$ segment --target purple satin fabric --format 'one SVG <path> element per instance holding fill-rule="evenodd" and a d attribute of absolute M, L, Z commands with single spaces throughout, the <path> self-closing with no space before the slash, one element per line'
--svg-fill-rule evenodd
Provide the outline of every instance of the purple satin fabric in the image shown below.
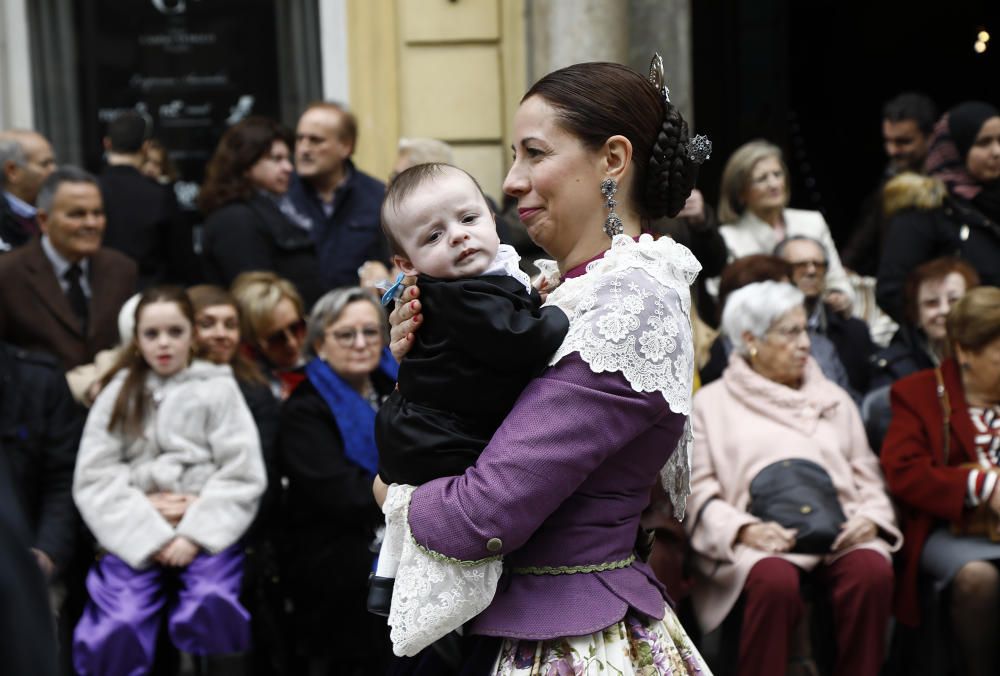
<path fill-rule="evenodd" d="M 177 571 L 156 565 L 142 570 L 133 569 L 116 556 L 107 554 L 93 566 L 86 581 L 90 599 L 74 632 L 73 643 L 73 663 L 77 673 L 84 675 L 112 674 L 137 675 L 149 673 L 152 667 L 157 636 L 164 609 L 167 615 L 169 636 L 178 649 L 196 655 L 242 653 L 250 648 L 250 615 L 238 600 L 243 574 L 244 554 L 237 544 L 215 555 L 200 553 L 189 566 Z M 176 576 L 177 594 L 168 596 L 164 592 L 164 581 Z"/>

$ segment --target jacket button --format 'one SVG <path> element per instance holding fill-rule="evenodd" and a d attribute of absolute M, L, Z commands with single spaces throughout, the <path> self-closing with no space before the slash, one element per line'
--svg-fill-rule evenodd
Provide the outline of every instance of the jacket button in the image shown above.
<path fill-rule="evenodd" d="M 486 544 L 487 550 L 491 553 L 497 553 L 502 549 L 503 545 L 502 540 L 494 537 L 488 540 Z"/>

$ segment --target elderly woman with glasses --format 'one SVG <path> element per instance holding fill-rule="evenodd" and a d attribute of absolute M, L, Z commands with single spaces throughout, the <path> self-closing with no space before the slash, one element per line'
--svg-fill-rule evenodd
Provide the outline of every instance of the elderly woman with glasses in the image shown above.
<path fill-rule="evenodd" d="M 788 665 L 805 656 L 792 647 L 791 635 L 805 615 L 799 580 L 807 573 L 832 603 L 836 646 L 835 674 L 877 674 L 883 658 L 884 641 L 891 608 L 893 577 L 890 554 L 902 544 L 875 455 L 869 449 L 858 411 L 847 393 L 825 378 L 810 353 L 803 293 L 788 283 L 765 281 L 745 286 L 729 295 L 722 315 L 722 329 L 733 345 L 733 354 L 721 379 L 701 389 L 695 396 L 692 420 L 694 439 L 691 488 L 685 523 L 695 555 L 696 584 L 693 593 L 694 607 L 703 631 L 713 631 L 730 615 L 740 626 L 738 673 L 755 674 L 785 673 Z M 807 490 L 782 508 L 781 502 L 791 494 L 782 482 Z"/>
<path fill-rule="evenodd" d="M 304 303 L 295 286 L 289 281 L 272 272 L 254 271 L 241 274 L 234 280 L 231 291 L 238 304 L 243 349 L 257 364 L 267 379 L 276 398 L 284 401 L 304 377 L 299 368 L 303 363 L 302 354 L 306 330 Z"/>
<path fill-rule="evenodd" d="M 309 359 L 304 368 L 306 376 L 283 405 L 279 438 L 279 466 L 288 481 L 282 525 L 285 541 L 282 557 L 283 578 L 293 605 L 293 632 L 298 654 L 306 660 L 304 673 L 377 674 L 389 654 L 388 631 L 383 620 L 366 611 L 367 581 L 375 557 L 371 546 L 382 516 L 370 489 L 379 464 L 374 436 L 375 412 L 394 387 L 398 365 L 386 349 L 389 328 L 378 300 L 358 286 L 329 292 L 318 300 L 309 317 L 304 344 Z"/>

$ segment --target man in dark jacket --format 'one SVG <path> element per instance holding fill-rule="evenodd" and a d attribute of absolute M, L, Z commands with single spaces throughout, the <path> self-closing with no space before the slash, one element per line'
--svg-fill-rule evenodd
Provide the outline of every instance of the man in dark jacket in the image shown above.
<path fill-rule="evenodd" d="M 4 673 L 52 676 L 58 673 L 56 665 L 56 647 L 51 616 L 46 600 L 42 578 L 27 549 L 29 542 L 28 533 L 14 497 L 14 485 L 17 481 L 11 477 L 3 457 L 6 449 L 0 447 L 0 600 L 0 660 Z"/>
<path fill-rule="evenodd" d="M 869 389 L 870 359 L 875 350 L 867 324 L 858 318 L 845 316 L 834 310 L 823 301 L 828 258 L 821 242 L 803 236 L 795 236 L 780 242 L 774 253 L 792 266 L 792 282 L 804 293 L 810 335 L 825 335 L 833 344 L 844 369 L 856 400 Z"/>
<path fill-rule="evenodd" d="M 389 267 L 389 252 L 379 224 L 379 211 L 386 187 L 382 182 L 356 169 L 350 159 L 356 145 L 357 129 L 355 117 L 339 104 L 321 102 L 310 105 L 300 118 L 296 132 L 295 163 L 296 170 L 288 194 L 297 212 L 308 225 L 317 249 L 323 285 L 328 289 L 358 283 L 358 268 L 367 262 L 376 260 Z"/>
<path fill-rule="evenodd" d="M 108 165 L 98 178 L 106 216 L 105 246 L 120 251 L 133 259 L 139 267 L 139 287 L 143 288 L 164 281 L 168 274 L 169 257 L 165 254 L 171 250 L 171 236 L 178 228 L 178 208 L 173 191 L 139 172 L 148 135 L 146 120 L 137 111 L 125 111 L 108 124 L 108 133 L 104 140 Z"/>
<path fill-rule="evenodd" d="M 896 96 L 884 105 L 882 113 L 882 130 L 883 144 L 888 161 L 879 185 L 862 203 L 860 218 L 852 236 L 844 250 L 842 258 L 845 266 L 861 275 L 872 276 L 876 275 L 888 224 L 883 212 L 883 188 L 888 180 L 903 172 L 922 172 L 923 163 L 929 148 L 929 140 L 938 117 L 935 104 L 925 95 L 913 91 Z"/>
<path fill-rule="evenodd" d="M 0 341 L 0 432 L 5 458 L 14 480 L 16 494 L 29 530 L 31 549 L 42 570 L 49 579 L 66 567 L 74 552 L 77 518 L 71 492 L 75 460 L 83 423 L 82 411 L 74 402 L 58 363 L 53 357 L 23 350 Z"/>

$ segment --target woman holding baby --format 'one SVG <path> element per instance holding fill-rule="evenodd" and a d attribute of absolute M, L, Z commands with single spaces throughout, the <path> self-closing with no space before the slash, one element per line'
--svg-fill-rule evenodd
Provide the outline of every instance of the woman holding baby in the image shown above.
<path fill-rule="evenodd" d="M 689 251 L 667 238 L 656 241 L 641 232 L 651 219 L 678 213 L 690 193 L 698 165 L 708 155 L 707 139 L 689 137 L 687 126 L 662 84 L 662 65 L 647 79 L 616 63 L 588 63 L 571 66 L 545 76 L 527 92 L 514 119 L 514 161 L 504 185 L 532 239 L 556 259 L 545 271 L 548 304 L 560 307 L 570 319 L 569 332 L 543 372 L 530 382 L 475 464 L 460 475 L 435 479 L 416 487 L 375 482 L 375 493 L 387 513 L 402 509 L 411 535 L 410 574 L 451 567 L 460 572 L 502 560 L 502 574 L 483 611 L 464 626 L 460 669 L 465 673 L 536 674 L 555 668 L 560 673 L 708 673 L 708 669 L 669 607 L 664 589 L 634 551 L 640 514 L 647 505 L 651 488 L 661 476 L 679 513 L 688 493 L 687 443 L 693 364 L 689 288 L 700 267 Z M 399 358 L 407 353 L 421 324 L 419 288 L 409 287 L 393 316 L 393 350 Z M 437 651 L 424 651 L 411 666 L 417 673 L 442 673 Z M 400 567 L 397 589 L 407 573 Z"/>

